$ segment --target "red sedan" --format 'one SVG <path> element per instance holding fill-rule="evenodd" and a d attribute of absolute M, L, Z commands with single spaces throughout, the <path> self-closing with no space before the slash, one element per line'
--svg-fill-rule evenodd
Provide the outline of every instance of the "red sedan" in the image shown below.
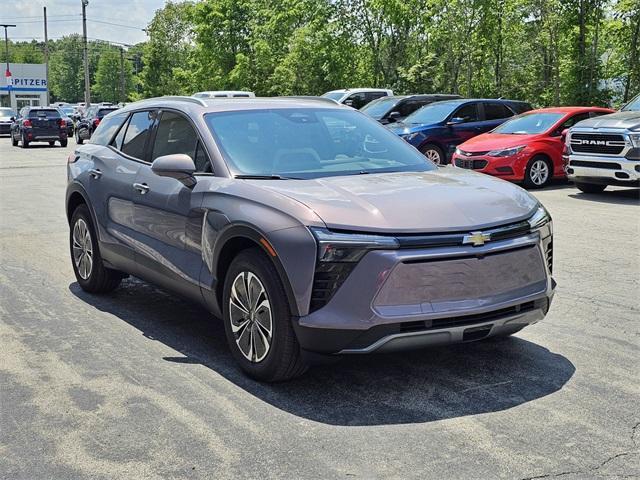
<path fill-rule="evenodd" d="M 532 110 L 511 119 L 489 132 L 475 137 L 459 145 L 452 158 L 452 164 L 458 167 L 471 169 L 508 180 L 523 183 L 526 187 L 537 188 L 547 185 L 553 177 L 561 178 L 565 176 L 562 159 L 563 139 L 562 132 L 582 120 L 615 112 L 610 109 L 595 107 L 559 107 Z"/>

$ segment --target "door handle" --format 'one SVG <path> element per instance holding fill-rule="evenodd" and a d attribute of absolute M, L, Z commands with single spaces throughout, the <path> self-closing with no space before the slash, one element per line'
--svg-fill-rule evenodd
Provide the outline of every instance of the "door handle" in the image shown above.
<path fill-rule="evenodd" d="M 90 176 L 95 179 L 99 179 L 102 175 L 102 174 L 101 170 L 97 169 L 90 169 L 89 172 Z"/>
<path fill-rule="evenodd" d="M 133 186 L 139 193 L 144 195 L 145 194 L 149 191 L 150 187 L 145 183 L 134 183 Z"/>

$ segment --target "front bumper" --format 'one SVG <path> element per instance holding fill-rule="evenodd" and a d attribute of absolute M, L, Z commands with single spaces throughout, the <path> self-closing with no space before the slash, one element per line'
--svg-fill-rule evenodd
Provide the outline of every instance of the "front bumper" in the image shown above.
<path fill-rule="evenodd" d="M 640 160 L 630 160 L 624 157 L 604 156 L 576 154 L 571 153 L 568 158 L 568 164 L 564 166 L 569 179 L 576 182 L 603 184 L 605 185 L 640 186 Z"/>
<path fill-rule="evenodd" d="M 528 162 L 532 156 L 526 149 L 521 152 L 510 157 L 491 157 L 484 155 L 474 155 L 468 156 L 455 153 L 452 158 L 452 165 L 461 168 L 471 169 L 477 172 L 486 174 L 514 182 L 520 182 L 524 181 L 526 168 Z"/>
<path fill-rule="evenodd" d="M 488 243 L 480 247 L 466 246 L 419 249 L 370 251 L 360 262 L 328 303 L 321 309 L 294 320 L 294 329 L 303 350 L 327 354 L 335 354 L 383 352 L 476 340 L 494 335 L 513 333 L 544 318 L 553 297 L 555 285 L 550 273 L 539 234 L 533 233 L 522 237 Z M 508 257 L 522 251 L 520 260 Z M 491 259 L 506 259 L 482 266 Z M 526 281 L 518 283 L 524 274 Z"/>

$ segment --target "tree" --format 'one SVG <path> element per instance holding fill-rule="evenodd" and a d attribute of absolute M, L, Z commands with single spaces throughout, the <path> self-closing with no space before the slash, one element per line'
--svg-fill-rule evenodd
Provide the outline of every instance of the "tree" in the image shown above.
<path fill-rule="evenodd" d="M 102 101 L 108 101 L 114 103 L 125 101 L 129 98 L 129 93 L 133 87 L 133 68 L 131 62 L 124 57 L 124 52 L 120 52 L 120 49 L 114 48 L 108 48 L 102 54 L 98 62 L 97 70 L 95 76 L 95 83 L 92 87 L 93 92 Z"/>
<path fill-rule="evenodd" d="M 74 34 L 62 38 L 51 45 L 51 49 L 49 73 L 50 90 L 52 99 L 71 102 L 80 101 L 84 96 L 84 80 L 83 49 L 82 36 Z"/>

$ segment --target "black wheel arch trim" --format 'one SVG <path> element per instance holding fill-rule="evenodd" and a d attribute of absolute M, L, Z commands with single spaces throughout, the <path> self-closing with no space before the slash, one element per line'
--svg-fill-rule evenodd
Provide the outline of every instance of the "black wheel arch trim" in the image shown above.
<path fill-rule="evenodd" d="M 89 200 L 88 194 L 82 184 L 76 181 L 74 181 L 68 185 L 66 193 L 65 207 L 65 211 L 67 215 L 67 219 L 69 224 L 71 223 L 71 218 L 74 213 L 69 211 L 69 205 L 71 197 L 75 194 L 79 194 L 83 198 L 84 202 L 87 206 L 90 213 L 93 224 L 96 231 L 96 235 L 98 235 L 98 231 L 97 226 L 98 225 L 96 216 L 92 206 Z M 100 240 L 98 237 L 98 241 Z"/>
<path fill-rule="evenodd" d="M 218 290 L 223 284 L 224 279 L 217 278 L 217 273 L 220 260 L 220 254 L 229 241 L 240 238 L 249 240 L 256 244 L 272 262 L 283 285 L 292 315 L 299 316 L 299 312 L 295 296 L 288 276 L 278 256 L 272 256 L 260 240 L 263 239 L 270 243 L 267 235 L 256 228 L 247 224 L 241 224 L 235 223 L 224 227 L 218 235 L 213 246 L 212 259 L 212 263 L 214 282 L 212 286 L 212 291 L 217 295 Z"/>

